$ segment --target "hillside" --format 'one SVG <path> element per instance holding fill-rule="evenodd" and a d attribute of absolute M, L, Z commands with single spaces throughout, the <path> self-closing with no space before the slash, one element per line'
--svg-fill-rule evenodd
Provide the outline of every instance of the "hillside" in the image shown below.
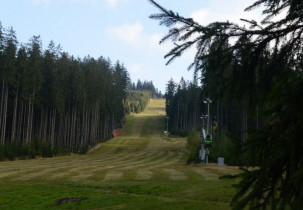
<path fill-rule="evenodd" d="M 220 175 L 237 173 L 238 169 L 225 166 L 219 167 L 212 163 L 206 166 L 196 165 L 186 165 L 186 138 L 166 138 L 162 135 L 166 125 L 164 106 L 165 101 L 161 99 L 157 100 L 152 99 L 144 113 L 128 117 L 126 125 L 121 136 L 108 141 L 92 152 L 85 155 L 73 155 L 46 159 L 24 160 L 9 162 L 0 162 L 0 209 L 44 209 L 50 207 L 80 209 L 153 209 L 157 208 L 164 209 L 228 209 L 230 200 L 234 192 L 232 185 L 235 181 L 218 179 Z"/>

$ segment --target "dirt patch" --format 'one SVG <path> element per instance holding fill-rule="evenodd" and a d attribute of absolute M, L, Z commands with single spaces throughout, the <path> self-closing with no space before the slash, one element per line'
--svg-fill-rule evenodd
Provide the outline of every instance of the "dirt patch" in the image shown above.
<path fill-rule="evenodd" d="M 82 179 L 86 179 L 92 176 L 93 176 L 93 174 L 81 173 L 77 176 L 74 176 L 70 178 L 70 180 L 75 181 L 81 180 Z"/>
<path fill-rule="evenodd" d="M 116 180 L 120 179 L 123 175 L 123 172 L 115 171 L 111 172 L 108 172 L 106 175 L 104 180 L 102 181 L 112 180 Z"/>
<path fill-rule="evenodd" d="M 137 174 L 136 179 L 142 180 L 146 180 L 151 179 L 151 178 L 153 175 L 153 173 L 148 170 L 143 170 L 141 171 L 137 171 Z"/>
<path fill-rule="evenodd" d="M 88 153 L 90 153 L 100 148 L 103 144 L 104 143 L 100 143 L 95 146 L 89 149 Z"/>
<path fill-rule="evenodd" d="M 219 174 L 212 172 L 211 171 L 207 169 L 202 167 L 197 167 L 199 168 L 194 168 L 191 170 L 198 174 L 202 176 L 204 178 L 206 179 L 204 180 L 210 180 L 217 179 L 219 178 Z"/>
<path fill-rule="evenodd" d="M 175 170 L 176 169 L 164 169 L 165 170 L 163 171 L 169 175 L 169 179 L 174 180 L 186 180 L 187 178 L 187 177 L 183 172 Z"/>
<path fill-rule="evenodd" d="M 229 174 L 233 175 L 236 174 L 240 173 L 239 167 L 234 167 L 223 165 L 225 166 L 219 166 L 215 164 L 216 165 L 211 164 L 213 165 L 205 166 L 205 168 L 210 170 L 216 173 Z"/>
<path fill-rule="evenodd" d="M 12 176 L 18 173 L 18 171 L 12 171 L 8 172 L 2 173 L 0 175 L 0 179 L 3 178 L 7 177 L 8 176 Z"/>
<path fill-rule="evenodd" d="M 53 206 L 59 206 L 66 203 L 72 202 L 76 202 L 84 200 L 86 200 L 89 198 L 85 197 L 68 197 L 61 199 L 57 200 L 55 205 Z"/>

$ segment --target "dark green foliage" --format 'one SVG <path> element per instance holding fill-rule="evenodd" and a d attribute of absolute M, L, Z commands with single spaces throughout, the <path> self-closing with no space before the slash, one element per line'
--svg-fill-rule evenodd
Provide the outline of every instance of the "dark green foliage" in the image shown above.
<path fill-rule="evenodd" d="M 125 111 L 125 103 L 127 96 L 127 90 L 130 82 L 127 70 L 119 61 L 112 65 L 111 61 L 102 57 L 95 59 L 88 56 L 82 59 L 76 59 L 61 50 L 60 46 L 51 41 L 47 49 L 43 51 L 40 36 L 33 36 L 26 45 L 21 44 L 18 48 L 18 42 L 13 28 L 5 29 L 0 23 L 0 146 L 1 150 L 0 159 L 33 158 L 37 156 L 48 157 L 55 155 L 81 151 L 81 153 L 85 153 L 89 147 L 102 139 L 109 140 L 113 129 L 122 127 Z M 140 105 L 144 108 L 144 102 L 140 101 Z"/>
<path fill-rule="evenodd" d="M 188 150 L 188 156 L 187 163 L 196 162 L 200 161 L 199 160 L 199 151 L 201 147 L 200 133 L 196 131 L 192 130 L 193 131 L 190 131 L 187 137 L 187 142 L 186 146 Z"/>
<path fill-rule="evenodd" d="M 39 138 L 35 138 L 32 142 L 32 143 L 25 144 L 23 145 L 19 143 L 13 144 L 9 143 L 11 142 L 6 142 L 4 145 L 0 146 L 0 150 L 1 154 L 0 156 L 0 160 L 12 160 L 19 159 L 36 158 L 36 156 L 43 157 L 53 157 L 53 155 L 58 155 L 59 153 L 52 149 L 51 144 L 49 141 L 43 141 Z M 61 151 L 60 154 L 62 154 Z"/>
<path fill-rule="evenodd" d="M 212 146 L 210 150 L 209 159 L 210 162 L 217 162 L 218 157 L 224 157 L 224 163 L 228 165 L 242 166 L 248 164 L 246 154 L 243 150 L 243 143 L 240 138 L 238 138 L 233 135 L 228 134 L 227 132 L 223 130 L 219 134 L 215 135 L 214 134 Z"/>
<path fill-rule="evenodd" d="M 36 158 L 37 154 L 36 156 L 36 152 L 34 148 L 30 146 L 29 145 L 27 152 L 28 158 L 32 159 Z"/>
<path fill-rule="evenodd" d="M 128 113 L 133 113 L 131 112 L 139 113 L 143 112 L 148 104 L 151 97 L 151 92 L 149 91 L 129 90 L 128 93 L 127 99 L 125 102 L 125 112 Z"/>
<path fill-rule="evenodd" d="M 50 141 L 42 141 L 41 139 L 37 138 L 35 138 L 33 142 L 33 146 L 35 150 L 37 155 L 43 157 L 53 157 L 54 150 L 53 152 L 52 148 L 51 143 Z"/>
<path fill-rule="evenodd" d="M 229 22 L 213 22 L 206 26 L 202 26 L 190 18 L 185 18 L 162 7 L 154 1 L 150 0 L 162 13 L 149 16 L 154 19 L 160 20 L 160 24 L 171 28 L 168 33 L 160 42 L 171 40 L 177 44 L 166 56 L 169 63 L 181 55 L 186 50 L 193 46 L 197 46 L 197 52 L 193 62 L 190 67 L 194 67 L 196 76 L 201 74 L 204 87 L 205 95 L 212 98 L 217 105 L 217 115 L 218 133 L 225 127 L 235 136 L 232 141 L 235 146 L 234 155 L 243 160 L 237 163 L 245 163 L 249 166 L 256 166 L 256 170 L 245 170 L 241 175 L 241 182 L 237 187 L 238 191 L 232 202 L 232 208 L 237 209 L 242 209 L 246 207 L 253 209 L 287 209 L 302 209 L 303 204 L 302 179 L 303 181 L 302 132 L 303 117 L 302 109 L 303 77 L 302 73 L 303 25 L 303 2 L 298 0 L 259 0 L 245 10 L 248 11 L 262 5 L 264 18 L 260 24 L 253 20 L 242 20 L 249 25 L 245 27 Z M 280 19 L 276 21 L 271 21 L 277 14 Z M 228 114 L 233 105 L 233 115 Z M 279 14 L 282 10 L 286 11 L 286 15 Z M 231 121 L 232 117 L 238 120 Z"/>
<path fill-rule="evenodd" d="M 6 143 L 4 146 L 4 153 L 5 157 L 9 159 L 10 160 L 14 160 L 15 156 L 14 151 L 14 146 L 10 145 L 12 144 Z"/>
<path fill-rule="evenodd" d="M 2 145 L 0 145 L 0 161 L 3 161 L 5 159 L 4 150 L 4 146 Z"/>
<path fill-rule="evenodd" d="M 89 145 L 86 145 L 82 147 L 78 150 L 78 154 L 83 155 L 81 154 L 86 154 L 87 153 L 89 149 Z"/>
<path fill-rule="evenodd" d="M 183 137 L 189 136 L 188 135 L 190 131 L 182 130 L 180 130 L 172 129 L 170 132 L 171 135 L 177 135 Z"/>
<path fill-rule="evenodd" d="M 169 130 L 175 134 L 183 136 L 187 134 L 190 130 L 195 129 L 199 126 L 201 126 L 201 118 L 200 120 L 201 112 L 200 106 L 201 102 L 200 100 L 201 98 L 201 89 L 194 80 L 194 82 L 186 83 L 182 77 L 179 84 L 176 84 L 172 79 L 168 82 L 165 95 L 166 101 L 166 112 L 169 119 Z"/>
<path fill-rule="evenodd" d="M 130 88 L 128 89 L 135 90 L 140 90 L 149 91 L 151 95 L 151 97 L 159 98 L 163 97 L 160 90 L 159 92 L 158 89 L 154 86 L 152 81 L 146 81 L 146 79 L 143 83 L 139 80 L 138 79 L 137 84 L 134 83 L 130 84 Z"/>

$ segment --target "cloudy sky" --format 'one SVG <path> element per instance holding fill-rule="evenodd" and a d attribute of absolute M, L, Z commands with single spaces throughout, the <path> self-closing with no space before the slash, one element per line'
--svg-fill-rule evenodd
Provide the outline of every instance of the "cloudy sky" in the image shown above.
<path fill-rule="evenodd" d="M 192 61 L 194 49 L 187 52 L 184 56 L 166 67 L 164 58 L 165 53 L 173 46 L 169 43 L 160 46 L 158 43 L 161 37 L 167 33 L 167 28 L 158 25 L 157 21 L 149 19 L 148 16 L 159 11 L 146 0 L 0 0 L 0 19 L 2 26 L 6 28 L 12 26 L 16 32 L 19 43 L 27 43 L 30 38 L 34 35 L 40 35 L 43 43 L 43 47 L 46 48 L 51 40 L 62 46 L 63 51 L 67 52 L 71 55 L 82 58 L 88 55 L 95 58 L 102 56 L 111 58 L 112 61 L 120 60 L 125 66 L 129 72 L 132 81 L 143 80 L 152 80 L 157 88 L 163 92 L 165 91 L 165 85 L 171 77 L 178 83 L 182 76 L 187 80 L 192 80 L 192 72 L 188 72 L 187 68 Z M 223 21 L 228 20 L 235 22 L 239 22 L 239 18 L 256 19 L 261 15 L 258 11 L 248 12 L 244 12 L 244 8 L 250 5 L 255 0 L 158 0 L 158 2 L 166 8 L 173 10 L 186 17 L 191 17 L 200 23 L 205 24 L 219 20 Z"/>

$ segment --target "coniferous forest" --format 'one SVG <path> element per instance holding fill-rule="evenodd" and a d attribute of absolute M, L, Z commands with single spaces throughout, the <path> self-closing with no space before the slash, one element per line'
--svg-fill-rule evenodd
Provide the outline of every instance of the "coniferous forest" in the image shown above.
<path fill-rule="evenodd" d="M 19 43 L 13 27 L 4 28 L 0 23 L 0 160 L 26 159 L 74 153 L 82 154 L 99 149 L 92 154 L 48 159 L 2 162 L 0 178 L 0 206 L 14 209 L 55 207 L 70 202 L 64 207 L 88 209 L 110 208 L 144 209 L 148 208 L 205 209 L 294 209 L 303 209 L 303 59 L 303 0 L 254 0 L 247 5 L 238 1 L 229 7 L 245 5 L 244 12 L 256 11 L 261 13 L 251 19 L 225 20 L 202 24 L 200 18 L 207 19 L 211 13 L 221 18 L 221 12 L 230 17 L 240 13 L 232 13 L 226 8 L 216 10 L 212 5 L 225 3 L 229 1 L 203 1 L 202 10 L 193 11 L 189 17 L 185 17 L 160 5 L 157 0 L 146 0 L 160 12 L 148 16 L 168 29 L 159 43 L 171 42 L 172 47 L 164 57 L 169 64 L 189 50 L 194 49 L 193 59 L 188 68 L 193 71 L 193 81 L 187 81 L 182 78 L 179 82 L 172 79 L 166 84 L 165 100 L 159 99 L 163 94 L 155 88 L 152 81 L 131 83 L 127 69 L 121 62 L 102 57 L 97 59 L 92 57 L 76 58 L 64 51 L 52 41 L 44 48 L 40 36 L 34 36 L 26 43 Z M 102 28 L 111 51 L 113 41 L 126 49 L 133 59 L 142 61 L 145 56 L 159 55 L 160 49 L 153 50 L 154 40 L 160 34 L 152 32 L 153 27 L 147 27 L 141 17 L 133 24 L 125 23 L 121 15 L 134 15 L 133 11 L 141 10 L 137 1 L 131 6 L 112 7 L 123 21 L 119 27 L 115 16 L 113 25 Z M 122 134 L 121 127 L 128 120 L 122 136 L 103 144 L 94 145 Z M 193 2 L 187 1 L 185 5 L 187 13 L 190 8 L 197 9 Z M 89 33 L 95 33 L 90 26 L 99 27 L 97 22 L 89 22 Z M 138 72 L 142 70 L 141 63 L 132 67 Z M 146 59 L 145 68 L 156 60 Z M 113 12 L 109 10 L 110 18 L 99 18 L 106 21 L 112 18 Z M 175 7 L 180 4 L 172 1 Z"/>
<path fill-rule="evenodd" d="M 163 97 L 160 91 L 154 86 L 152 81 L 146 81 L 142 82 L 138 79 L 137 84 L 134 83 L 130 83 L 128 89 L 127 98 L 124 108 L 125 106 L 125 112 L 128 113 L 139 113 L 145 110 L 145 109 L 148 104 L 150 98 L 159 98 Z"/>
<path fill-rule="evenodd" d="M 303 24 L 303 1 L 281 0 L 259 0 L 246 7 L 244 11 L 251 11 L 261 6 L 263 16 L 261 21 L 241 19 L 243 23 L 239 24 L 228 21 L 217 21 L 206 25 L 202 25 L 191 18 L 187 18 L 163 7 L 154 0 L 149 0 L 160 12 L 149 17 L 158 20 L 160 24 L 169 28 L 168 32 L 159 42 L 171 41 L 176 44 L 165 56 L 168 60 L 167 65 L 191 47 L 196 47 L 196 53 L 189 68 L 194 70 L 195 76 L 200 79 L 202 86 L 201 99 L 211 98 L 212 108 L 210 118 L 217 123 L 217 132 L 220 136 L 225 129 L 232 137 L 233 147 L 229 148 L 232 156 L 240 161 L 246 166 L 241 174 L 237 176 L 241 181 L 236 185 L 237 191 L 231 203 L 233 209 L 244 209 L 248 207 L 252 209 L 302 209 L 303 201 L 302 180 L 303 180 L 302 133 L 303 116 L 302 107 L 303 79 L 302 74 Z M 180 106 L 172 106 L 178 103 L 178 96 L 182 91 L 171 88 L 167 88 L 166 98 L 167 102 L 167 108 L 173 108 L 174 114 Z M 188 115 L 188 109 L 182 109 L 182 114 Z M 175 127 L 175 122 L 171 121 L 171 125 Z M 170 81 L 168 87 L 173 87 Z M 170 120 L 176 120 L 171 116 Z"/>
<path fill-rule="evenodd" d="M 25 44 L 19 44 L 13 27 L 5 28 L 0 25 L 0 100 L 0 159 L 8 158 L 13 159 L 17 157 L 32 158 L 37 155 L 46 156 L 51 156 L 55 154 L 71 152 L 81 153 L 86 151 L 89 145 L 93 145 L 98 141 L 110 139 L 113 129 L 122 127 L 125 110 L 123 104 L 127 96 L 127 89 L 130 80 L 126 68 L 118 61 L 113 63 L 108 59 L 101 57 L 97 59 L 88 56 L 82 59 L 76 58 L 61 50 L 60 45 L 56 46 L 54 42 L 50 42 L 47 48 L 43 50 L 40 36 L 34 36 Z"/>
<path fill-rule="evenodd" d="M 166 86 L 166 91 L 165 95 L 166 101 L 166 112 L 169 118 L 169 124 L 170 130 L 172 134 L 177 134 L 183 136 L 187 135 L 189 131 L 197 128 L 201 126 L 201 121 L 200 117 L 204 110 L 202 106 L 201 87 L 199 87 L 197 80 L 191 82 L 187 82 L 181 77 L 180 84 L 176 83 L 173 79 L 169 80 Z"/>

